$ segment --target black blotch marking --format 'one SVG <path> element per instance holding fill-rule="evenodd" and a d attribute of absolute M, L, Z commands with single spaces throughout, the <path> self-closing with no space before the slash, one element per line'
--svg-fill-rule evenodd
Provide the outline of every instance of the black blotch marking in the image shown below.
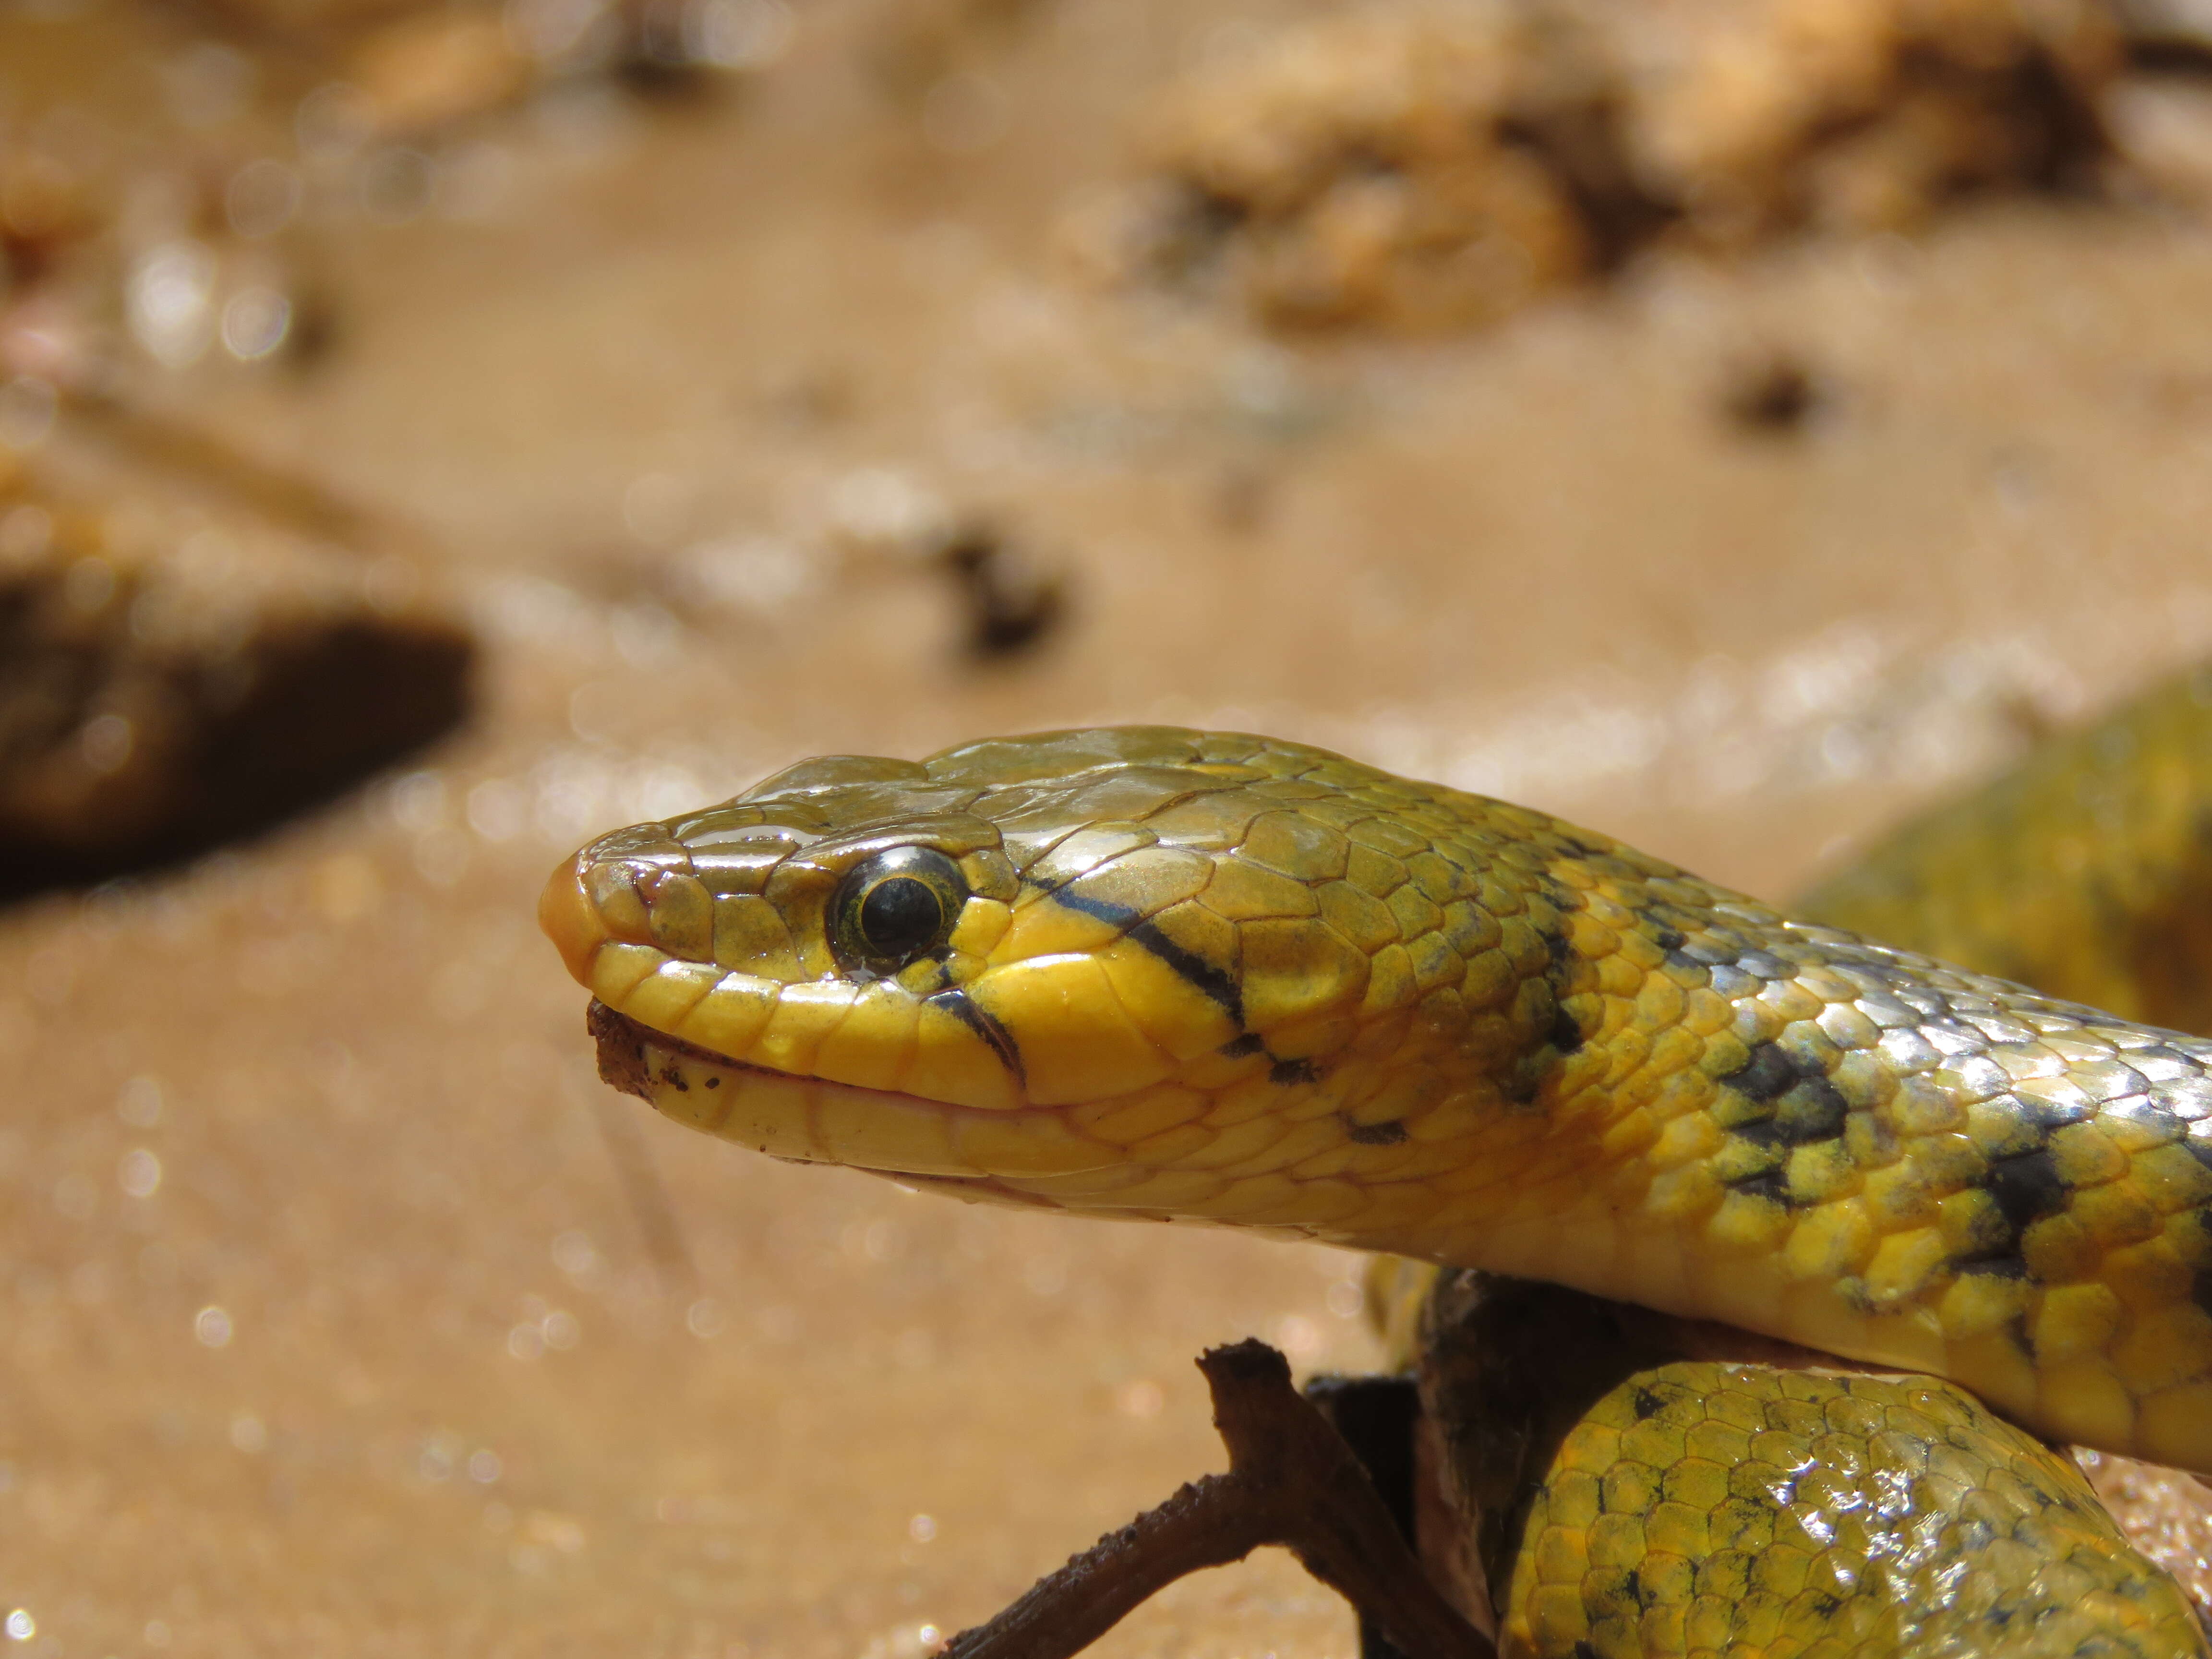
<path fill-rule="evenodd" d="M 1800 1070 L 1794 1060 L 1777 1043 L 1766 1041 L 1752 1048 L 1743 1067 L 1718 1079 L 1719 1083 L 1751 1100 L 1763 1103 L 1776 1099 L 1800 1079 Z"/>
<path fill-rule="evenodd" d="M 1741 1177 L 1726 1183 L 1732 1191 L 1770 1200 L 1788 1208 L 1790 1204 L 1787 1174 L 1778 1167 Z"/>
<path fill-rule="evenodd" d="M 1505 1090 L 1515 1103 L 1528 1104 L 1538 1096 L 1543 1078 L 1563 1057 L 1579 1052 L 1586 1040 L 1580 1026 L 1565 1007 L 1566 1000 L 1575 992 L 1577 969 L 1586 966 L 1571 944 L 1560 919 L 1586 907 L 1583 896 L 1552 877 L 1538 876 L 1538 890 L 1555 914 L 1547 923 L 1532 908 L 1528 919 L 1536 927 L 1548 956 L 1543 978 L 1552 994 L 1553 1013 L 1540 1030 L 1540 1039 L 1550 1053 L 1529 1055 L 1521 1062 Z"/>
<path fill-rule="evenodd" d="M 1355 1143 L 1366 1146 L 1389 1146 L 1401 1144 L 1408 1139 L 1409 1133 L 1401 1122 L 1393 1121 L 1370 1125 L 1348 1123 L 1346 1131 L 1348 1138 Z"/>
<path fill-rule="evenodd" d="M 1554 979 L 1556 988 L 1559 978 L 1566 972 L 1574 957 L 1573 948 L 1564 930 L 1558 927 L 1539 927 L 1549 959 L 1547 976 Z"/>
<path fill-rule="evenodd" d="M 1662 951 L 1671 954 L 1680 950 L 1686 941 L 1686 935 L 1670 927 L 1660 926 L 1656 932 L 1653 939 Z"/>
<path fill-rule="evenodd" d="M 1587 908 L 1587 900 L 1581 891 L 1553 875 L 1541 872 L 1533 874 L 1531 880 L 1537 892 L 1561 915 Z"/>
<path fill-rule="evenodd" d="M 2034 1221 L 2065 1209 L 2070 1191 L 2050 1152 L 2039 1150 L 1993 1161 L 1984 1180 L 2008 1224 L 2017 1231 Z"/>
<path fill-rule="evenodd" d="M 924 1000 L 927 1006 L 937 1006 L 962 1021 L 981 1037 L 1015 1078 L 1025 1085 L 1025 1069 L 1018 1046 L 1004 1025 L 973 1000 L 962 988 L 955 987 L 936 993 Z"/>
<path fill-rule="evenodd" d="M 1638 1570 L 1632 1568 L 1624 1576 L 1622 1589 L 1625 1595 L 1640 1608 L 1646 1607 L 1645 1595 Z"/>
<path fill-rule="evenodd" d="M 2045 1133 L 2094 1115 L 2094 1108 L 2071 1108 L 2022 1096 L 2017 1097 L 2022 1117 L 2037 1129 Z"/>
<path fill-rule="evenodd" d="M 1571 1659 L 1602 1659 L 1599 1650 L 1592 1643 L 1586 1639 L 1577 1639 L 1571 1652 Z"/>
<path fill-rule="evenodd" d="M 1848 1103 L 1839 1091 L 1824 1077 L 1816 1073 L 1802 1080 L 1779 1097 L 1771 1117 L 1739 1126 L 1732 1133 L 1765 1150 L 1779 1151 L 1836 1138 L 1841 1134 L 1849 1115 Z"/>
<path fill-rule="evenodd" d="M 1571 1054 L 1580 1050 L 1585 1041 L 1584 1035 L 1577 1021 L 1564 1006 L 1556 1007 L 1550 1040 L 1553 1046 L 1562 1054 Z"/>
<path fill-rule="evenodd" d="M 2008 1251 L 1954 1261 L 1951 1265 L 1959 1273 L 1999 1279 L 2024 1279 L 2031 1276 L 2022 1256 L 2016 1251 Z M 2024 1326 L 2020 1334 L 2025 1347 Z"/>
<path fill-rule="evenodd" d="M 1082 914 L 1090 915 L 1120 928 L 1127 938 L 1148 951 L 1183 979 L 1219 1005 L 1241 1025 L 1244 1022 L 1240 985 L 1232 975 L 1177 943 L 1150 920 L 1139 920 L 1139 913 L 1131 908 L 1069 890 L 1064 886 L 1049 890 L 1054 902 Z"/>
<path fill-rule="evenodd" d="M 1272 1061 L 1269 1073 L 1269 1082 L 1279 1086 L 1289 1086 L 1316 1082 L 1319 1073 L 1310 1061 L 1302 1059 L 1278 1059 Z"/>
<path fill-rule="evenodd" d="M 1744 1066 L 1718 1081 L 1754 1104 L 1770 1104 L 1774 1109 L 1766 1117 L 1733 1127 L 1729 1133 L 1748 1145 L 1776 1158 L 1777 1164 L 1729 1182 L 1731 1188 L 1790 1206 L 1787 1176 L 1778 1160 L 1792 1148 L 1838 1139 L 1850 1114 L 1848 1102 L 1839 1090 L 1818 1068 L 1794 1058 L 1778 1044 L 1770 1042 L 1753 1046 Z"/>
<path fill-rule="evenodd" d="M 1632 1401 L 1633 1409 L 1638 1421 L 1648 1419 L 1659 1413 L 1667 1403 L 1657 1393 L 1648 1388 L 1640 1387 L 1636 1389 Z"/>
<path fill-rule="evenodd" d="M 675 1066 L 672 1066 L 663 1073 L 662 1082 L 681 1092 L 689 1092 L 690 1084 Z"/>
<path fill-rule="evenodd" d="M 1257 1033 L 1245 1032 L 1223 1044 L 1218 1051 L 1223 1057 L 1239 1058 L 1263 1051 L 1264 1041 Z"/>
<path fill-rule="evenodd" d="M 722 1079 L 718 1076 L 709 1076 L 705 1080 L 705 1086 L 710 1090 L 717 1089 L 720 1086 Z"/>

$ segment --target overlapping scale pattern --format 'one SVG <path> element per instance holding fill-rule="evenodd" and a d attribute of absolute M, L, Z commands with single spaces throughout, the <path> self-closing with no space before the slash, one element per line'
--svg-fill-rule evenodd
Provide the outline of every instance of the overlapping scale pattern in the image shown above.
<path fill-rule="evenodd" d="M 1239 1224 L 1553 1280 L 1955 1380 L 2043 1432 L 2212 1470 L 2212 1048 L 1786 916 L 1607 839 L 1531 811 L 1405 780 L 1304 746 L 1232 734 L 1129 727 L 989 741 L 915 763 L 837 757 L 794 768 L 723 806 L 606 837 L 555 876 L 543 914 L 578 978 L 632 1024 L 616 1074 L 670 1114 L 767 1151 L 922 1178 L 971 1197 L 1094 1213 Z M 834 939 L 830 899 L 844 876 L 888 847 L 933 847 L 957 862 L 969 894 L 945 946 L 884 976 L 853 968 Z"/>
<path fill-rule="evenodd" d="M 1431 1306 L 1424 1385 L 1447 1449 L 1447 1474 L 1498 1595 L 1503 1659 L 1887 1659 L 1904 1655 L 2056 1656 L 2197 1656 L 2206 1650 L 2196 1613 L 2178 1586 L 2130 1546 L 2072 1462 L 1941 1379 L 1668 1357 L 1668 1324 L 1547 1286 L 1448 1276 Z"/>
<path fill-rule="evenodd" d="M 1787 1655 L 2001 1650 L 2015 1622 L 2040 1653 L 2073 1653 L 2117 1624 L 2136 1638 L 2135 1652 L 2198 1652 L 2178 1595 L 2145 1593 L 2142 1568 L 2077 1474 L 2069 1480 L 2047 1450 L 1957 1389 L 1925 1379 L 1834 1376 L 1803 1371 L 1744 1375 L 1726 1365 L 1682 1362 L 1644 1374 L 1610 1394 L 1577 1426 L 1530 1517 L 1523 1571 L 1509 1593 L 1516 1645 L 1569 1659 L 1587 1642 L 1600 1656 L 1741 1651 Z"/>

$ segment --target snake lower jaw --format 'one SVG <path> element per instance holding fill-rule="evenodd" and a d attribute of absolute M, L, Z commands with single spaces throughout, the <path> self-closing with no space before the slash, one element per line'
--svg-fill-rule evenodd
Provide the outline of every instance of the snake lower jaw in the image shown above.
<path fill-rule="evenodd" d="M 611 1086 L 644 1100 L 665 1116 L 781 1159 L 843 1165 L 1002 1202 L 1043 1202 L 1003 1183 L 1069 1176 L 1126 1164 L 1126 1151 L 1072 1133 L 1059 1111 L 1049 1109 L 985 1109 L 794 1074 L 724 1055 L 660 1031 L 594 999 L 587 1012 L 587 1029 L 597 1044 L 599 1074 Z"/>

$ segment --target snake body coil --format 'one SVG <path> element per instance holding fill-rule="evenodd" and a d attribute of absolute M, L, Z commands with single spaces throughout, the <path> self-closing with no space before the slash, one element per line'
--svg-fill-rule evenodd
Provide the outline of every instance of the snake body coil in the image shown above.
<path fill-rule="evenodd" d="M 2205 1635 L 2180 1588 L 2131 1547 L 2070 1459 L 1995 1416 L 1964 1390 L 1931 1376 L 1870 1374 L 1756 1360 L 1684 1357 L 1680 1323 L 1546 1285 L 1446 1273 L 1425 1307 L 1421 1395 L 1438 1436 L 1461 1559 L 1472 1548 L 1497 1596 L 1501 1653 L 1510 1659 L 1654 1659 L 1664 1655 L 1885 1659 L 1941 1655 L 2012 1659 L 2203 1659 Z"/>

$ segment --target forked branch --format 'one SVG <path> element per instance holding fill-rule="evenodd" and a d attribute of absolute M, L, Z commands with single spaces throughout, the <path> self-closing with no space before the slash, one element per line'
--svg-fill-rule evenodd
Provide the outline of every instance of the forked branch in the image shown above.
<path fill-rule="evenodd" d="M 1288 1364 L 1278 1351 L 1255 1339 L 1206 1352 L 1197 1362 L 1212 1390 L 1215 1424 L 1229 1452 L 1230 1470 L 1186 1485 L 1166 1501 L 1074 1558 L 987 1623 L 955 1635 L 943 1650 L 944 1659 L 1069 1659 L 1164 1586 L 1192 1571 L 1237 1561 L 1262 1544 L 1288 1547 L 1313 1575 L 1338 1590 L 1412 1659 L 1495 1659 L 1495 1649 L 1432 1586 L 1365 1472 L 1337 1431 L 1291 1387 Z"/>

